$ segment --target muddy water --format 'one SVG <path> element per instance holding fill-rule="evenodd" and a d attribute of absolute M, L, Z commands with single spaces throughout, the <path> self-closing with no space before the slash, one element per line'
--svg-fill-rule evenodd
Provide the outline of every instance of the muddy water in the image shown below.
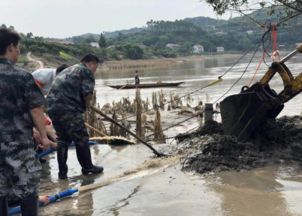
<path fill-rule="evenodd" d="M 161 81 L 165 82 L 178 81 L 182 81 L 186 82 L 177 88 L 163 88 L 164 91 L 171 92 L 181 95 L 191 92 L 202 87 L 215 80 L 227 70 L 239 57 L 215 57 L 217 58 L 208 59 L 204 61 L 199 60 L 193 61 L 183 61 L 178 64 L 168 67 L 170 68 L 153 70 L 139 71 L 141 82 L 154 82 Z M 113 89 L 107 86 L 109 85 L 134 83 L 134 72 L 114 72 L 104 74 L 100 72 L 97 76 L 96 86 L 98 97 L 98 101 L 100 104 L 104 104 L 113 100 L 117 101 L 124 97 L 134 98 L 135 94 L 135 90 L 126 90 L 128 89 L 118 90 Z M 216 101 L 240 76 L 245 69 L 251 57 L 250 55 L 246 55 L 229 73 L 223 77 L 224 81 L 218 84 L 195 93 L 192 96 L 199 100 L 210 102 Z M 255 73 L 258 63 L 262 56 L 262 53 L 258 53 L 248 68 L 245 74 L 238 83 L 226 96 L 240 92 L 242 86 L 250 84 L 252 78 Z M 295 105 L 302 102 L 302 96 L 295 96 L 297 97 L 287 103 L 287 105 L 281 114 L 281 115 L 288 114 L 292 115 L 301 113 L 302 108 L 296 107 Z M 287 65 L 294 75 L 296 75 L 302 72 L 302 55 L 299 54 L 288 61 Z M 272 86 L 277 92 L 282 90 L 282 82 L 280 77 L 277 75 L 270 81 Z M 254 80 L 255 81 L 259 80 L 267 70 L 267 66 L 262 62 Z M 142 89 L 141 92 L 142 97 L 149 97 L 150 100 L 153 91 L 160 91 L 160 89 Z M 270 59 L 268 58 L 266 63 L 270 63 Z M 281 54 L 285 57 L 286 52 Z"/>
<path fill-rule="evenodd" d="M 150 151 L 142 145 L 113 148 L 106 145 L 91 146 L 93 159 L 96 164 L 104 166 L 105 170 L 103 175 L 89 176 L 81 176 L 79 165 L 76 158 L 74 149 L 70 149 L 68 162 L 69 168 L 69 181 L 59 181 L 57 177 L 57 171 L 56 155 L 50 155 L 48 161 L 44 166 L 44 171 L 40 189 L 40 194 L 52 194 L 70 187 L 74 187 L 101 182 L 124 174 L 128 171 L 136 171 L 133 178 L 121 180 L 104 187 L 90 191 L 48 206 L 40 210 L 42 215 L 52 216 L 57 215 L 83 215 L 87 216 L 108 215 L 233 215 L 302 215 L 302 171 L 300 167 L 283 165 L 275 166 L 268 166 L 247 171 L 235 172 L 212 173 L 205 175 L 182 172 L 180 163 L 160 163 L 154 162 L 154 166 L 144 166 L 144 162 L 154 160 Z M 215 79 L 233 63 L 234 59 L 230 58 L 219 58 L 205 61 L 185 62 L 164 70 L 148 71 L 140 72 L 142 82 L 160 81 L 186 81 L 180 88 L 164 89 L 180 94 L 186 93 L 202 86 Z M 101 74 L 97 82 L 97 91 L 98 99 L 101 104 L 114 100 L 118 100 L 122 97 L 134 97 L 134 90 L 113 90 L 105 85 L 133 82 L 133 74 L 129 73 L 125 74 L 111 73 L 113 74 Z M 215 101 L 240 75 L 245 66 L 246 58 L 243 63 L 236 66 L 234 70 L 225 77 L 225 81 L 213 87 L 195 95 L 196 99 Z M 286 115 L 300 114 L 301 110 L 300 106 L 302 97 L 298 96 L 287 104 L 281 115 Z M 246 85 L 249 81 L 258 62 L 255 61 L 246 75 L 229 94 L 237 93 L 242 85 Z M 301 58 L 296 58 L 287 66 L 293 71 L 302 71 Z M 156 145 L 159 150 L 173 149 L 174 144 Z M 150 97 L 154 89 L 141 90 L 143 97 Z M 274 79 L 272 83 L 276 88 L 280 89 L 281 79 Z M 261 77 L 267 67 L 262 66 L 256 78 Z M 188 129 L 192 123 L 178 127 L 179 131 Z"/>
<path fill-rule="evenodd" d="M 302 209 L 300 203 L 302 197 L 301 194 L 301 184 L 297 178 L 301 175 L 301 171 L 297 171 L 293 173 L 292 167 L 283 166 L 279 167 L 270 166 L 259 169 L 255 169 L 251 171 L 233 172 L 219 173 L 216 178 L 218 183 L 214 183 L 213 187 L 217 193 L 223 194 L 222 208 L 226 215 L 302 215 Z"/>

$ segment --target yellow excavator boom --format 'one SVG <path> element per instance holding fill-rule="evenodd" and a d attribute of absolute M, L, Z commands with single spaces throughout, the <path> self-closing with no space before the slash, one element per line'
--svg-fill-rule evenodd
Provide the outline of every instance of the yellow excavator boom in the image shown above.
<path fill-rule="evenodd" d="M 221 115 L 225 134 L 236 136 L 239 140 L 244 141 L 253 138 L 259 126 L 267 119 L 273 119 L 280 113 L 284 106 L 284 103 L 291 99 L 302 91 L 302 73 L 295 77 L 293 76 L 291 72 L 285 64 L 285 62 L 297 53 L 302 53 L 302 44 L 293 51 L 278 62 L 273 62 L 269 69 L 259 81 L 250 87 L 244 86 L 239 94 L 232 95 L 227 97 L 220 103 Z M 270 88 L 269 83 L 277 72 L 283 80 L 283 90 L 278 94 L 272 89 Z"/>

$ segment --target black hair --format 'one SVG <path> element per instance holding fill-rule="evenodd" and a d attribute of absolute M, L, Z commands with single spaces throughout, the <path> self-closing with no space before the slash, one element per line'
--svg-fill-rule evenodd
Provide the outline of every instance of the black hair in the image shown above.
<path fill-rule="evenodd" d="M 16 47 L 21 39 L 21 38 L 17 32 L 16 34 L 16 32 L 6 28 L 0 28 L 0 55 L 4 55 L 5 54 L 8 47 L 12 44 Z"/>
<path fill-rule="evenodd" d="M 82 63 L 96 62 L 97 63 L 103 63 L 104 60 L 97 57 L 96 55 L 92 54 L 88 53 L 90 54 L 86 54 L 81 60 Z"/>
<path fill-rule="evenodd" d="M 65 69 L 69 67 L 69 65 L 65 64 L 60 65 L 59 67 L 57 67 L 56 71 L 56 75 L 57 75 Z"/>

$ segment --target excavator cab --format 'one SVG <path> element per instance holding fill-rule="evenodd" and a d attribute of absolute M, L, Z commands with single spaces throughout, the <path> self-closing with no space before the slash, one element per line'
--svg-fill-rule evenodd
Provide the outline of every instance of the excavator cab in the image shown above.
<path fill-rule="evenodd" d="M 302 45 L 278 62 L 273 62 L 261 80 L 250 87 L 244 86 L 239 94 L 232 95 L 225 98 L 220 104 L 221 116 L 225 135 L 236 136 L 239 141 L 245 141 L 249 140 L 258 127 L 267 119 L 275 119 L 282 110 L 285 102 L 286 102 L 302 91 L 302 72 L 295 79 L 290 71 L 284 63 L 290 58 L 298 52 L 302 53 Z M 278 94 L 269 86 L 269 82 L 277 72 L 280 75 L 283 81 L 284 89 Z"/>

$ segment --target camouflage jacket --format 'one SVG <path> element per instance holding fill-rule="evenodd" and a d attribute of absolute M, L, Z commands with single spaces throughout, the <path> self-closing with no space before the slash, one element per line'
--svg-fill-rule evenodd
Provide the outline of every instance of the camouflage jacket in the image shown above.
<path fill-rule="evenodd" d="M 93 73 L 83 64 L 76 64 L 66 69 L 57 75 L 51 87 L 47 97 L 47 108 L 48 112 L 54 113 L 59 112 L 61 113 L 70 112 L 84 113 L 86 109 L 86 104 L 84 98 L 90 94 L 93 94 L 95 83 L 95 79 Z"/>
<path fill-rule="evenodd" d="M 31 109 L 39 107 L 45 104 L 45 100 L 40 90 L 36 84 L 34 80 L 32 75 L 26 71 L 15 67 L 11 62 L 6 59 L 0 59 L 0 130 L 0 142 L 9 142 L 13 140 L 25 142 L 32 142 L 32 135 L 33 123 L 30 112 Z"/>

